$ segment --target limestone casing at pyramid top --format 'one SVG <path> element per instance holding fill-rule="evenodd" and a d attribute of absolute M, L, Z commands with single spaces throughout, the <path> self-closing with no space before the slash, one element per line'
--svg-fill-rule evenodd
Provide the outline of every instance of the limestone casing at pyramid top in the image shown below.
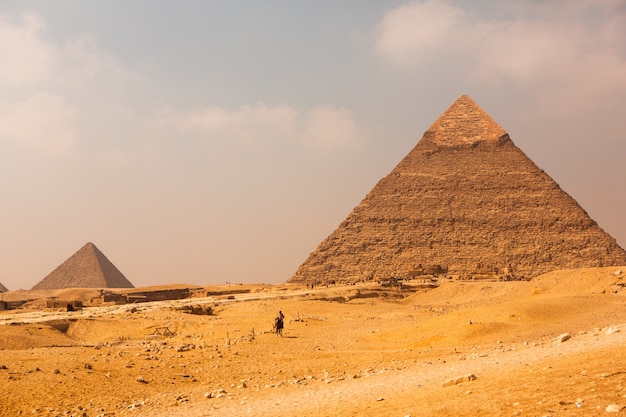
<path fill-rule="evenodd" d="M 508 133 L 497 123 L 467 95 L 462 95 L 431 125 L 424 135 L 424 140 L 427 140 L 439 146 L 447 146 L 470 145 L 482 141 L 496 141 Z"/>

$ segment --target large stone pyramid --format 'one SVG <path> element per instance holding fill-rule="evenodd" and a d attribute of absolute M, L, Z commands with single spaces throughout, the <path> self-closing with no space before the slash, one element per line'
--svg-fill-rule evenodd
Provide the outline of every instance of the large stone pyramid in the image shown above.
<path fill-rule="evenodd" d="M 9 291 L 8 290 L 1 282 L 0 284 L 0 293 L 5 292 Z"/>
<path fill-rule="evenodd" d="M 626 265 L 626 252 L 589 217 L 587 213 L 542 170 L 535 165 L 511 140 L 508 134 L 468 96 L 461 96 L 452 105 L 425 133 L 413 150 L 385 177 L 370 192 L 331 235 L 327 237 L 290 278 L 289 282 L 322 282 L 331 280 L 356 281 L 410 276 L 425 271 L 448 270 L 448 274 L 464 276 L 493 271 L 529 278 L 554 269 L 620 265 Z"/>
<path fill-rule="evenodd" d="M 68 288 L 134 288 L 133 284 L 129 281 L 124 276 L 107 258 L 94 244 L 89 242 L 58 267 L 41 281 L 32 288 L 34 290 Z"/>

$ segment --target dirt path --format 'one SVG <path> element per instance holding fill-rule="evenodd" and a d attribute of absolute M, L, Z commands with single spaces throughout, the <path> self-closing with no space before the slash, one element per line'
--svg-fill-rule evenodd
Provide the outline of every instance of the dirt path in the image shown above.
<path fill-rule="evenodd" d="M 413 405 L 406 397 L 423 398 L 436 391 L 461 389 L 469 397 L 473 388 L 480 384 L 480 380 L 493 378 L 520 368 L 531 369 L 538 367 L 552 368 L 551 364 L 563 358 L 587 354 L 592 355 L 608 347 L 626 349 L 626 325 L 622 324 L 575 336 L 564 342 L 550 340 L 531 346 L 500 346 L 490 350 L 464 355 L 443 362 L 425 363 L 403 370 L 390 370 L 355 379 L 323 382 L 313 386 L 292 388 L 288 387 L 271 388 L 271 393 L 253 398 L 231 399 L 227 396 L 210 400 L 206 407 L 199 407 L 169 414 L 173 416 L 249 416 L 270 415 L 274 416 L 365 415 L 411 415 L 411 409 L 426 409 L 433 406 L 428 400 L 421 407 Z M 475 381 L 465 380 L 457 385 L 442 387 L 443 382 L 471 375 L 478 377 Z M 575 398 L 562 403 L 576 403 Z M 626 369 L 614 369 L 617 374 Z"/>

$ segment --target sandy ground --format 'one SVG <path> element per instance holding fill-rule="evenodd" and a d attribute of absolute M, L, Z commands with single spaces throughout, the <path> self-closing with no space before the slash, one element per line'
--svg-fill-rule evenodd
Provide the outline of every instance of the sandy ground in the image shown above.
<path fill-rule="evenodd" d="M 626 266 L 552 272 L 529 282 L 450 282 L 429 290 L 415 284 L 401 290 L 370 285 L 308 289 L 300 286 L 251 286 L 248 294 L 131 305 L 94 307 L 75 312 L 49 311 L 13 311 L 0 313 L 0 416 L 85 416 L 466 416 L 588 416 L 626 414 L 626 289 Z M 272 322 L 279 309 L 287 315 L 283 337 L 272 333 Z M 185 305 L 211 306 L 213 315 L 187 314 Z M 174 335 L 159 335 L 166 326 Z"/>

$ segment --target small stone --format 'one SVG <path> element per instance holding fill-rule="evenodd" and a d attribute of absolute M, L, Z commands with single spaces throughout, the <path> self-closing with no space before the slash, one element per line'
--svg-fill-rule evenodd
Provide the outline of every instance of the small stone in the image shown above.
<path fill-rule="evenodd" d="M 554 339 L 555 342 L 563 343 L 564 342 L 570 339 L 571 339 L 572 336 L 568 333 L 563 333 Z"/>
<path fill-rule="evenodd" d="M 605 410 L 608 413 L 619 413 L 623 408 L 623 407 L 617 404 L 611 404 L 607 406 Z"/>
<path fill-rule="evenodd" d="M 137 378 L 136 376 L 136 381 L 142 383 L 147 383 L 147 382 L 143 376 L 138 376 Z"/>
<path fill-rule="evenodd" d="M 454 385 L 458 385 L 464 382 L 468 382 L 477 379 L 477 377 L 473 374 L 471 374 L 466 376 L 458 377 L 453 378 L 446 381 L 442 384 L 442 387 L 446 387 Z"/>
<path fill-rule="evenodd" d="M 620 331 L 616 326 L 612 326 L 608 328 L 605 333 L 607 334 L 605 335 L 611 335 L 616 333 Z"/>
<path fill-rule="evenodd" d="M 227 395 L 226 390 L 222 388 L 223 389 L 218 389 L 208 393 L 205 393 L 205 397 L 208 398 L 221 398 Z"/>
<path fill-rule="evenodd" d="M 85 363 L 84 366 L 85 369 L 90 369 L 90 371 L 93 367 L 91 366 L 93 365 L 89 363 Z"/>

